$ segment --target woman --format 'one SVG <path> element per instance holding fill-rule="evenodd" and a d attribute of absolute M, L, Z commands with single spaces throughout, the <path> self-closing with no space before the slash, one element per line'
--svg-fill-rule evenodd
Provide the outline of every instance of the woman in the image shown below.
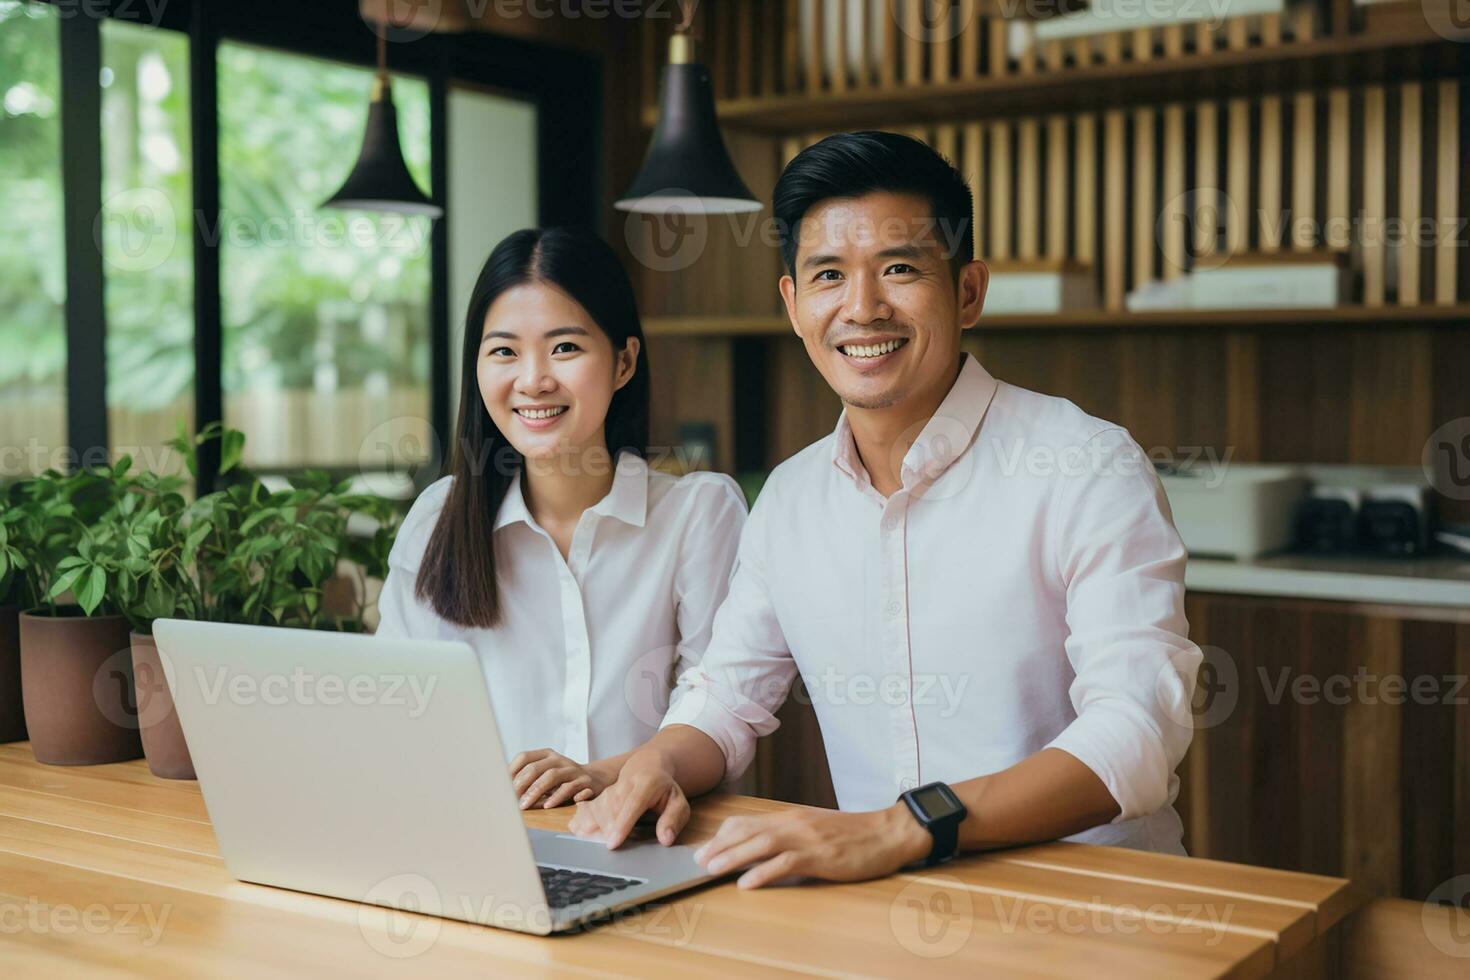
<path fill-rule="evenodd" d="M 649 375 L 631 284 L 612 250 L 592 233 L 570 228 L 524 229 L 505 238 L 489 256 L 470 297 L 463 350 L 461 400 L 451 474 L 421 493 L 399 531 L 379 604 L 379 636 L 465 640 L 478 652 L 522 808 L 590 799 L 615 779 L 623 757 L 657 731 L 676 673 L 700 661 L 715 611 L 725 594 L 745 511 L 744 498 L 730 477 L 702 472 L 678 478 L 648 469 Z"/>

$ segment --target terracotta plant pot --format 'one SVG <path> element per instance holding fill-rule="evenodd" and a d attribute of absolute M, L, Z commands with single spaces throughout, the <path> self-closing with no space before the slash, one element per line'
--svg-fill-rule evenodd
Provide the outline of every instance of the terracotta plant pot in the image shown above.
<path fill-rule="evenodd" d="M 0 606 L 0 742 L 22 741 L 27 738 L 21 686 L 20 642 L 19 633 L 19 608 L 12 605 Z"/>
<path fill-rule="evenodd" d="M 19 617 L 23 703 L 32 750 L 38 762 L 54 765 L 93 765 L 137 758 L 142 755 L 135 700 L 128 620 L 121 616 L 84 617 L 76 607 L 64 607 L 61 615 L 50 616 L 45 608 L 30 609 Z"/>
<path fill-rule="evenodd" d="M 144 753 L 151 771 L 156 776 L 168 779 L 196 779 L 195 771 L 171 694 L 169 679 L 152 636 L 134 632 L 130 634 L 132 662 L 137 696 L 137 710 Z"/>

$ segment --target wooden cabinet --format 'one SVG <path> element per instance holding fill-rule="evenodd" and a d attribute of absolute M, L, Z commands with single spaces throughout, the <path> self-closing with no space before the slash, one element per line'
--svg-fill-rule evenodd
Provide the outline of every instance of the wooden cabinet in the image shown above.
<path fill-rule="evenodd" d="M 1202 593 L 1187 598 L 1191 635 L 1208 653 L 1195 706 L 1198 729 L 1190 751 L 1180 768 L 1181 788 L 1176 806 L 1185 824 L 1185 847 L 1194 856 L 1351 878 L 1373 894 L 1422 899 L 1455 874 L 1470 873 L 1470 644 L 1470 611 L 1378 606 Z M 764 740 L 741 790 L 779 799 L 835 806 L 819 728 L 800 687 L 781 711 L 782 728 Z"/>

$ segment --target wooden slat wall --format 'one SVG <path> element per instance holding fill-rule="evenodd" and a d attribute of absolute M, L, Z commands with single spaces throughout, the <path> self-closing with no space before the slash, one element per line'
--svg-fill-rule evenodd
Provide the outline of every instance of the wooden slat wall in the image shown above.
<path fill-rule="evenodd" d="M 1315 250 L 1323 245 L 1349 253 L 1353 276 L 1348 301 L 1370 305 L 1454 303 L 1470 298 L 1470 285 L 1463 270 L 1458 191 L 1465 178 L 1460 131 L 1462 88 L 1450 81 L 1437 85 L 1432 106 L 1419 83 L 1332 90 L 1322 101 L 1312 92 L 1085 113 L 893 127 L 928 141 L 966 175 L 975 194 L 982 259 L 1066 257 L 1092 265 L 1104 309 L 1123 310 L 1127 293 L 1152 280 L 1175 277 L 1220 249 L 1227 253 Z M 1318 102 L 1326 101 L 1326 139 L 1317 139 L 1316 118 Z M 1325 214 L 1317 215 L 1317 174 L 1326 174 Z M 1388 106 L 1395 110 L 1394 139 L 1389 139 Z M 958 139 L 978 126 L 983 140 Z M 1094 250 L 1096 228 L 1102 228 L 1102 249 Z M 1070 180 L 1075 200 L 1065 201 Z"/>
<path fill-rule="evenodd" d="M 1066 72 L 1095 65 L 1205 55 L 1220 50 L 1289 46 L 1313 39 L 1319 4 L 1295 4 L 1288 31 L 1279 16 L 1226 18 L 1217 25 L 1201 23 L 1117 32 L 1063 41 L 1035 42 L 1022 22 L 1021 35 L 1028 39 L 1014 58 L 1009 51 L 1008 21 L 996 14 L 999 4 L 977 0 L 947 0 L 947 22 L 936 0 L 709 0 L 698 5 L 696 18 L 706 37 L 704 60 L 713 67 L 721 97 L 802 94 L 818 98 L 866 88 L 932 84 L 989 77 Z M 644 17 L 648 29 L 666 38 L 675 19 Z M 861 42 L 850 46 L 849 33 Z"/>

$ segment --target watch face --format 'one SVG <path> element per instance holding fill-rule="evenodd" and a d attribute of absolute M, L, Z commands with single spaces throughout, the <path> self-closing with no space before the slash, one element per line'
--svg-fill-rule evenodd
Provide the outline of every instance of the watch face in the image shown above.
<path fill-rule="evenodd" d="M 922 787 L 915 791 L 912 798 L 924 813 L 927 820 L 932 821 L 947 817 L 961 810 L 959 802 L 945 786 L 936 784 Z"/>

